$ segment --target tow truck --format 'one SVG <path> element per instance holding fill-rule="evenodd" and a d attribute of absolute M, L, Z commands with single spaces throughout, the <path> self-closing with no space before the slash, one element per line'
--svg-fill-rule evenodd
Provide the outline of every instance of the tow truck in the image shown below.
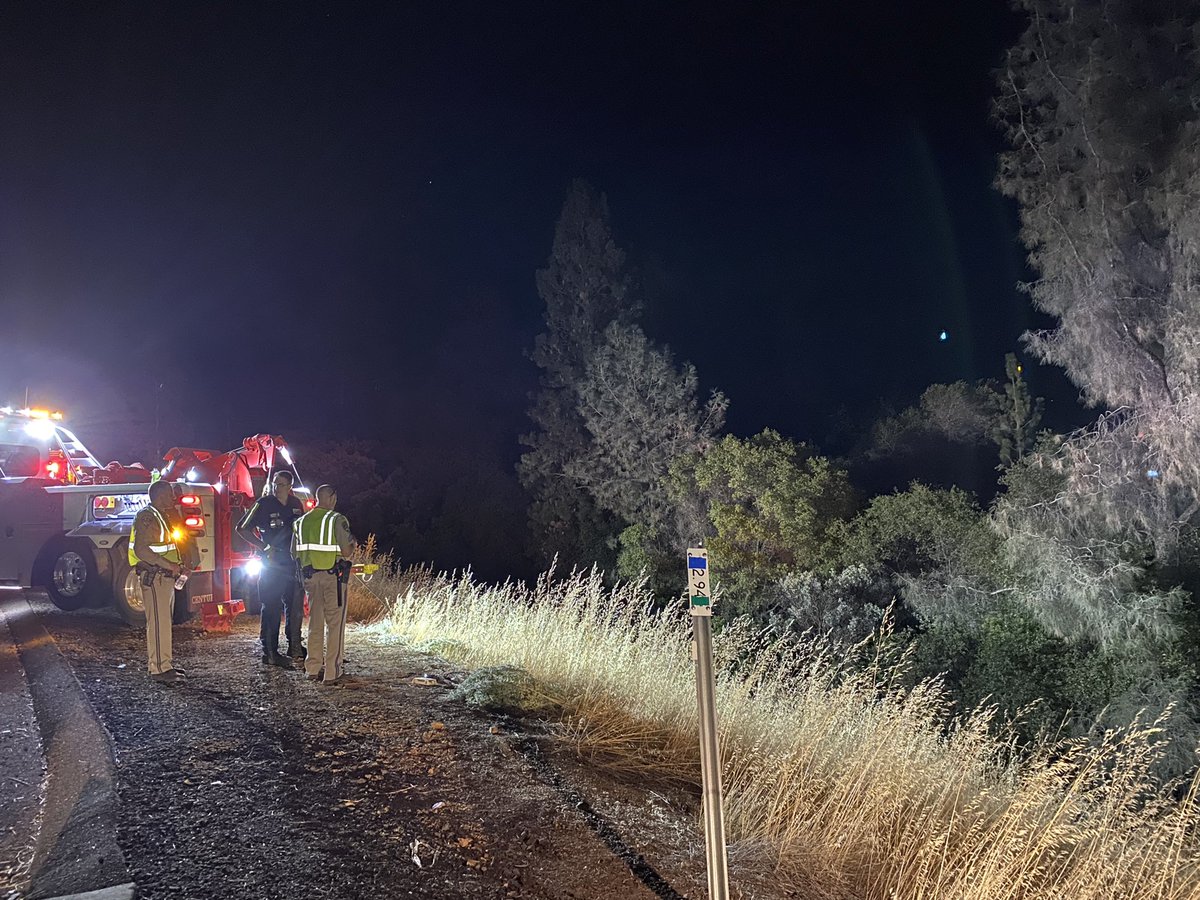
<path fill-rule="evenodd" d="M 57 606 L 65 610 L 111 606 L 131 625 L 145 623 L 139 579 L 128 563 L 128 540 L 134 516 L 148 504 L 147 485 L 158 476 L 171 482 L 182 528 L 199 552 L 200 564 L 176 596 L 175 621 L 184 621 L 199 611 L 207 630 L 228 630 L 234 617 L 244 610 L 261 563 L 235 531 L 236 524 L 260 494 L 279 460 L 301 483 L 286 442 L 278 435 L 260 434 L 244 439 L 241 446 L 227 452 L 175 447 L 167 451 L 160 471 L 114 462 L 103 465 L 66 426 L 62 412 L 38 408 L 0 407 L 0 589 L 44 589 Z M 297 490 L 308 508 L 314 504 L 302 487 Z"/>

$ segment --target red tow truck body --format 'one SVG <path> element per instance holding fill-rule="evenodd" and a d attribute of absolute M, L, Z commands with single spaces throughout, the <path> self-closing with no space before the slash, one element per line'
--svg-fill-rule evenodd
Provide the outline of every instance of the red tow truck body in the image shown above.
<path fill-rule="evenodd" d="M 284 463 L 283 468 L 295 471 L 286 444 L 279 435 L 258 434 L 244 439 L 241 447 L 223 453 L 195 448 L 171 448 L 164 456 L 163 478 L 175 479 L 187 484 L 205 484 L 214 486 L 215 496 L 213 523 L 215 558 L 211 576 L 211 592 L 193 597 L 192 603 L 200 609 L 205 628 L 211 630 L 227 629 L 233 617 L 245 610 L 244 598 L 234 595 L 234 573 L 240 570 L 246 573 L 245 583 L 257 576 L 256 557 L 252 549 L 236 533 L 236 526 L 263 491 L 271 473 L 279 468 L 276 464 L 277 455 Z"/>

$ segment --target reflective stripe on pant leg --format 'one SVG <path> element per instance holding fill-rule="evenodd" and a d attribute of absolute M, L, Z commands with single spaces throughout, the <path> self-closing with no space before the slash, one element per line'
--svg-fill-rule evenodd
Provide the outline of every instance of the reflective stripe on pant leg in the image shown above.
<path fill-rule="evenodd" d="M 163 671 L 173 669 L 173 611 L 175 595 L 173 579 L 163 577 L 155 580 L 155 590 L 159 607 L 160 657 Z"/>
<path fill-rule="evenodd" d="M 308 636 L 308 655 L 305 662 L 305 670 L 307 674 L 315 676 L 324 665 L 324 643 L 325 613 L 319 575 L 315 575 L 305 582 L 309 598 L 310 612 Z"/>
<path fill-rule="evenodd" d="M 341 648 L 338 643 L 339 635 L 338 623 L 337 590 L 336 577 L 330 574 L 322 577 L 322 603 L 325 625 L 324 635 L 325 641 L 325 681 L 332 681 L 340 675 Z"/>
<path fill-rule="evenodd" d="M 333 669 L 335 678 L 341 677 L 344 657 L 345 630 L 346 626 L 348 607 L 348 600 L 344 599 L 341 605 L 337 607 L 337 623 L 338 639 Z"/>
<path fill-rule="evenodd" d="M 148 670 L 150 674 L 160 674 L 162 670 L 161 665 L 161 657 L 159 649 L 159 637 L 158 614 L 154 586 L 140 585 L 146 620 L 146 631 Z"/>

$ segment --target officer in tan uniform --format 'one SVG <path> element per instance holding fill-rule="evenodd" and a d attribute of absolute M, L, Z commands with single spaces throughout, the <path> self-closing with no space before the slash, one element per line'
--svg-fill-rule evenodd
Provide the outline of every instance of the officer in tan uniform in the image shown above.
<path fill-rule="evenodd" d="M 169 482 L 157 481 L 148 486 L 149 504 L 134 519 L 129 541 L 128 554 L 129 563 L 141 576 L 143 605 L 145 609 L 148 668 L 151 679 L 162 682 L 182 681 L 183 673 L 174 667 L 172 655 L 173 604 L 176 578 L 195 566 L 195 547 L 186 537 L 175 509 L 174 490 Z"/>
<path fill-rule="evenodd" d="M 305 668 L 308 677 L 328 685 L 337 684 L 343 675 L 343 655 L 347 608 L 346 587 L 348 583 L 354 544 L 346 517 L 335 511 L 337 496 L 333 488 L 326 483 L 318 488 L 315 495 L 316 506 L 296 520 L 293 529 L 292 553 L 301 567 L 309 603 L 308 651 Z"/>

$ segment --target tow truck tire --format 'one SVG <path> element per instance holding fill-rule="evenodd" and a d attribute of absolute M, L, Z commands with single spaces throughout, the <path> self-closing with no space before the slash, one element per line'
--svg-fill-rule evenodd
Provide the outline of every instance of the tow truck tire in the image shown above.
<path fill-rule="evenodd" d="M 118 549 L 121 555 L 116 560 L 113 577 L 113 604 L 121 618 L 130 626 L 141 627 L 145 625 L 146 617 L 139 576 L 128 564 L 125 548 L 123 544 Z M 186 593 L 176 591 L 174 597 L 172 620 L 173 624 L 184 624 L 193 618 Z"/>
<path fill-rule="evenodd" d="M 69 538 L 54 542 L 46 556 L 45 587 L 53 603 L 62 610 L 72 611 L 88 606 L 103 605 L 109 596 L 109 583 L 100 569 L 93 545 L 85 540 Z"/>
<path fill-rule="evenodd" d="M 135 627 L 144 626 L 146 620 L 139 575 L 128 565 L 127 557 L 117 559 L 114 569 L 113 580 L 113 604 L 121 618 L 128 624 Z M 125 553 L 123 545 L 120 550 Z"/>

